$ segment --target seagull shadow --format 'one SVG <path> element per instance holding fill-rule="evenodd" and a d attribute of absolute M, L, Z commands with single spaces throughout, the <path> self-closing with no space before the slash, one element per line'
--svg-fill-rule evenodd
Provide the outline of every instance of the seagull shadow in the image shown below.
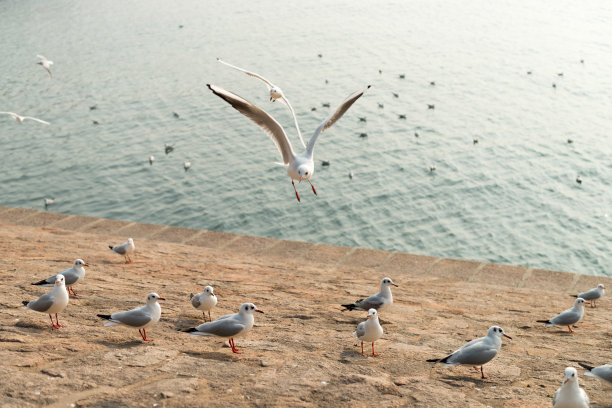
<path fill-rule="evenodd" d="M 150 342 L 146 342 L 139 340 L 133 340 L 135 341 L 123 342 L 119 342 L 101 341 L 97 341 L 98 344 L 111 348 L 126 349 L 132 348 L 143 345 L 146 345 Z"/>
<path fill-rule="evenodd" d="M 235 356 L 219 352 L 196 352 L 184 351 L 183 353 L 191 357 L 204 359 L 209 360 L 213 360 L 227 362 L 233 362 L 238 360 Z"/>
<path fill-rule="evenodd" d="M 477 386 L 481 385 L 486 382 L 487 379 L 483 380 L 484 379 L 460 375 L 445 375 L 440 381 L 454 387 L 461 388 L 465 387 L 465 385 L 457 382 L 467 382 L 472 383 Z M 474 374 L 480 376 L 479 372 Z"/>
<path fill-rule="evenodd" d="M 358 361 L 367 360 L 367 358 L 362 355 L 360 351 L 353 349 L 345 349 L 340 353 L 340 357 L 339 362 L 344 363 L 349 363 L 354 361 Z"/>

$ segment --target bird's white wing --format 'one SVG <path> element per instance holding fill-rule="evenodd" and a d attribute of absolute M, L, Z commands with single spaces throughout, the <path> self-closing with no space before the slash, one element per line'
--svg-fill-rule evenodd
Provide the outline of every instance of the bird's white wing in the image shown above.
<path fill-rule="evenodd" d="M 251 72 L 233 65 L 228 63 L 224 61 L 217 57 L 217 61 L 225 65 L 242 72 L 248 75 L 258 79 L 265 83 L 268 89 L 269 92 L 273 86 L 273 84 L 269 81 L 260 75 L 256 73 Z"/>
<path fill-rule="evenodd" d="M 300 141 L 303 147 L 306 148 L 306 144 L 305 144 L 301 134 L 301 132 L 298 124 L 296 115 L 290 103 L 287 98 L 283 95 L 280 99 L 289 109 L 291 113 L 294 120 L 294 122 L 298 135 Z"/>
<path fill-rule="evenodd" d="M 344 114 L 352 105 L 355 101 L 361 97 L 366 90 L 370 88 L 370 84 L 365 89 L 354 93 L 347 97 L 343 103 L 332 113 L 323 121 L 315 131 L 311 139 L 308 144 L 307 150 L 310 155 L 313 152 L 314 146 L 319 135 L 323 131 L 330 127 L 341 118 Z"/>
<path fill-rule="evenodd" d="M 36 121 L 43 124 L 50 125 L 50 123 L 40 119 L 32 117 L 26 116 L 23 117 L 24 120 L 27 119 L 31 120 Z"/>
<path fill-rule="evenodd" d="M 41 55 L 37 55 L 37 59 L 38 58 L 44 61 L 48 60 L 45 58 L 47 57 L 45 57 Z"/>
<path fill-rule="evenodd" d="M 253 104 L 243 98 L 224 89 L 213 85 L 207 84 L 208 88 L 216 95 L 224 100 L 237 110 L 262 128 L 272 139 L 282 156 L 284 165 L 288 165 L 291 162 L 295 154 L 285 132 L 279 123 L 267 113 Z"/>
<path fill-rule="evenodd" d="M 18 116 L 16 113 L 10 112 L 0 112 L 0 114 L 6 114 L 12 116 L 14 118 Z"/>

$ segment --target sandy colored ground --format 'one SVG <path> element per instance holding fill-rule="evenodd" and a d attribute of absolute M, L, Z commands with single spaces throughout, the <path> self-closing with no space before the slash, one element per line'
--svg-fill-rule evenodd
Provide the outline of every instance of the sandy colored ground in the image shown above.
<path fill-rule="evenodd" d="M 555 273 L 533 280 L 537 271 L 500 266 L 413 256 L 398 264 L 386 252 L 381 266 L 371 267 L 379 252 L 368 250 L 360 260 L 350 249 L 315 245 L 302 258 L 284 242 L 264 239 L 269 250 L 254 248 L 262 241 L 250 237 L 234 238 L 244 250 L 227 245 L 222 249 L 136 238 L 148 226 L 125 223 L 116 235 L 8 223 L 0 218 L 0 305 L 2 309 L 0 324 L 0 403 L 1 407 L 66 406 L 108 407 L 121 406 L 147 407 L 180 406 L 347 406 L 550 407 L 552 394 L 560 385 L 565 367 L 580 361 L 596 364 L 611 363 L 612 329 L 610 322 L 611 298 L 603 299 L 595 310 L 588 307 L 575 335 L 568 335 L 567 329 L 545 328 L 534 320 L 548 318 L 574 303 L 569 293 L 589 288 L 601 280 L 612 288 L 611 280 Z M 220 338 L 192 338 L 178 330 L 201 323 L 201 315 L 189 304 L 189 293 L 199 291 L 210 283 L 220 299 L 212 318 L 237 311 L 240 304 L 250 300 L 266 313 L 257 315 L 255 326 L 248 337 L 235 341 L 245 354 L 235 356 Z M 51 332 L 47 315 L 22 308 L 21 301 L 34 299 L 48 289 L 29 285 L 68 267 L 77 256 L 89 263 L 85 282 L 75 288 L 82 298 L 72 299 L 59 320 L 68 327 Z M 380 315 L 385 333 L 377 345 L 378 358 L 363 358 L 352 332 L 366 312 L 341 312 L 339 304 L 376 292 L 381 278 L 388 274 L 400 287 L 394 289 L 395 305 Z M 471 339 L 482 336 L 493 323 L 501 326 L 514 340 L 506 341 L 496 359 L 484 367 L 489 379 L 483 381 L 471 367 L 436 368 L 424 360 L 445 355 Z M 96 313 L 110 313 L 142 305 L 146 294 L 155 291 L 164 297 L 161 322 L 146 332 L 154 341 L 146 345 L 135 330 L 124 327 L 104 327 Z M 579 368 L 580 380 L 595 406 L 611 406 L 612 388 L 593 378 L 585 377 Z M 107 244 L 124 242 L 128 234 L 135 237 L 137 249 L 133 265 L 107 250 Z M 466 267 L 471 271 L 468 279 L 457 278 Z"/>

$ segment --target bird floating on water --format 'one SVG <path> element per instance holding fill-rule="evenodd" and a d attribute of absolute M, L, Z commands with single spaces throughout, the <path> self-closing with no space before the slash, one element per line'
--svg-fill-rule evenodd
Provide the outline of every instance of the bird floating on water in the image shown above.
<path fill-rule="evenodd" d="M 582 180 L 583 181 L 580 175 L 579 174 L 576 178 L 576 182 L 579 184 L 582 184 Z"/>
<path fill-rule="evenodd" d="M 164 150 L 166 155 L 173 151 L 174 149 L 174 144 L 166 144 L 168 143 L 164 144 Z"/>
<path fill-rule="evenodd" d="M 215 94 L 262 128 L 272 139 L 284 160 L 282 164 L 291 178 L 297 200 L 301 201 L 293 180 L 308 181 L 315 195 L 316 191 L 310 180 L 314 172 L 314 146 L 320 134 L 339 120 L 344 114 L 364 93 L 370 86 L 347 97 L 336 110 L 330 113 L 319 125 L 311 138 L 305 151 L 301 154 L 296 154 L 283 128 L 273 117 L 255 105 L 241 97 L 231 92 L 217 86 L 208 84 L 208 88 Z"/>
<path fill-rule="evenodd" d="M 433 104 L 429 104 L 427 105 L 428 109 L 432 110 L 435 109 L 435 105 Z"/>
<path fill-rule="evenodd" d="M 322 166 L 328 166 L 330 165 L 330 161 L 326 160 L 322 160 L 321 163 Z"/>
<path fill-rule="evenodd" d="M 150 156 L 149 157 L 149 161 L 150 165 L 154 165 L 153 164 L 155 160 L 155 157 L 152 155 Z"/>
<path fill-rule="evenodd" d="M 184 169 L 186 173 L 189 169 L 190 169 L 192 165 L 190 161 L 185 161 L 184 164 Z"/>
<path fill-rule="evenodd" d="M 45 208 L 46 210 L 47 208 L 47 207 L 55 203 L 55 198 L 44 198 L 43 200 Z"/>

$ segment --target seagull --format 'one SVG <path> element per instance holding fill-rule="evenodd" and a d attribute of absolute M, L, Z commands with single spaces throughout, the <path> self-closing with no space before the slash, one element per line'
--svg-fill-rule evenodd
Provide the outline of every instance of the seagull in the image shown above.
<path fill-rule="evenodd" d="M 295 113 L 293 108 L 281 89 L 260 75 L 246 70 L 230 64 L 224 61 L 217 57 L 217 61 L 221 63 L 237 70 L 243 72 L 248 75 L 258 79 L 265 83 L 268 89 L 270 97 L 270 101 L 274 102 L 278 99 L 286 105 L 289 109 L 292 115 L 297 132 L 301 143 L 304 148 L 306 148 L 306 145 L 303 140 L 297 120 Z"/>
<path fill-rule="evenodd" d="M 568 137 L 567 142 L 568 144 L 572 144 L 573 143 L 573 139 L 569 138 Z"/>
<path fill-rule="evenodd" d="M 585 300 L 579 297 L 576 300 L 573 307 L 564 311 L 558 315 L 554 317 L 549 320 L 539 320 L 536 322 L 542 323 L 546 323 L 546 327 L 549 327 L 557 325 L 567 325 L 569 332 L 574 333 L 574 330 L 570 327 L 581 320 L 584 314 L 584 308 Z"/>
<path fill-rule="evenodd" d="M 93 106 L 89 106 L 89 110 L 95 110 L 97 109 L 97 105 L 91 105 Z"/>
<path fill-rule="evenodd" d="M 125 259 L 125 263 L 131 263 L 132 261 L 130 257 L 129 258 L 129 253 L 134 251 L 135 247 L 134 242 L 132 238 L 128 238 L 127 242 L 124 243 L 120 245 L 112 246 L 114 245 L 109 245 L 109 248 L 113 251 L 121 255 L 124 255 Z"/>
<path fill-rule="evenodd" d="M 473 139 L 473 144 L 477 144 L 479 143 L 479 139 L 475 137 Z"/>
<path fill-rule="evenodd" d="M 429 107 L 427 108 L 431 110 L 435 109 L 435 105 L 433 104 L 428 104 L 427 106 Z"/>
<path fill-rule="evenodd" d="M 185 161 L 184 164 L 184 169 L 186 173 L 191 167 L 191 162 L 189 161 Z"/>
<path fill-rule="evenodd" d="M 322 103 L 322 107 L 326 107 L 328 108 L 330 107 L 330 103 Z"/>
<path fill-rule="evenodd" d="M 315 189 L 310 180 L 315 168 L 313 157 L 315 144 L 320 134 L 339 120 L 355 101 L 361 97 L 367 88 L 352 94 L 333 112 L 328 115 L 320 124 L 315 131 L 309 142 L 305 152 L 301 154 L 296 154 L 293 149 L 282 126 L 266 112 L 239 96 L 216 86 L 208 84 L 208 88 L 216 95 L 224 100 L 241 113 L 261 127 L 272 139 L 281 154 L 285 168 L 292 181 L 297 200 L 300 201 L 300 197 L 295 187 L 294 180 L 307 180 L 312 188 L 313 194 L 317 194 Z"/>
<path fill-rule="evenodd" d="M 565 378 L 562 385 L 555 393 L 553 397 L 553 408 L 589 408 L 589 399 L 584 389 L 579 387 L 577 370 L 572 367 L 567 367 L 565 370 Z"/>
<path fill-rule="evenodd" d="M 66 289 L 64 275 L 58 274 L 55 278 L 54 288 L 37 299 L 29 302 L 25 301 L 21 302 L 25 305 L 25 309 L 31 309 L 39 312 L 48 313 L 52 324 L 52 329 L 58 329 L 64 326 L 59 323 L 58 318 L 58 313 L 60 313 L 67 307 L 69 300 L 69 295 Z M 53 323 L 52 314 L 55 313 L 56 321 L 57 322 Z"/>
<path fill-rule="evenodd" d="M 359 135 L 359 137 L 364 138 L 368 136 L 369 135 L 365 132 L 361 132 Z"/>
<path fill-rule="evenodd" d="M 354 174 L 353 173 L 350 169 L 348 175 L 349 179 L 353 179 Z"/>
<path fill-rule="evenodd" d="M 343 304 L 343 311 L 362 310 L 366 311 L 372 308 L 380 312 L 393 304 L 393 299 L 390 286 L 398 287 L 390 278 L 386 277 L 381 280 L 381 288 L 379 292 L 367 298 L 359 300 L 351 304 Z"/>
<path fill-rule="evenodd" d="M 366 122 L 367 120 L 367 118 L 365 117 L 360 117 L 359 120 L 361 122 Z"/>
<path fill-rule="evenodd" d="M 156 158 L 152 155 L 150 156 L 149 157 L 149 162 L 151 166 L 154 163 L 155 159 Z"/>
<path fill-rule="evenodd" d="M 212 322 L 208 322 L 186 330 L 192 336 L 214 336 L 218 337 L 229 338 L 229 342 L 233 353 L 240 354 L 243 352 L 235 347 L 234 337 L 243 336 L 253 327 L 254 321 L 253 312 L 264 313 L 260 310 L 252 303 L 243 303 L 238 313 L 222 316 Z"/>
<path fill-rule="evenodd" d="M 143 341 L 153 341 L 152 339 L 148 339 L 146 333 L 146 328 L 151 326 L 160 320 L 161 312 L 161 307 L 158 302 L 160 300 L 166 300 L 155 293 L 149 293 L 146 298 L 147 305 L 125 311 L 119 312 L 109 315 L 97 314 L 97 316 L 103 319 L 110 320 L 103 326 L 124 325 L 135 328 L 138 328 Z"/>
<path fill-rule="evenodd" d="M 437 85 L 436 84 L 435 81 L 430 81 L 430 85 L 433 86 Z"/>
<path fill-rule="evenodd" d="M 43 200 L 45 208 L 46 210 L 47 208 L 47 207 L 55 203 L 55 198 L 44 198 Z"/>
<path fill-rule="evenodd" d="M 607 364 L 596 367 L 591 366 L 581 363 L 578 364 L 583 367 L 586 371 L 584 375 L 598 378 L 608 382 L 612 384 L 612 364 Z"/>
<path fill-rule="evenodd" d="M 582 179 L 580 175 L 578 175 L 576 179 L 576 181 L 578 184 L 582 184 Z"/>
<path fill-rule="evenodd" d="M 330 161 L 326 160 L 322 160 L 321 163 L 322 166 L 330 166 Z"/>
<path fill-rule="evenodd" d="M 404 114 L 399 114 L 398 117 L 400 119 L 406 119 L 406 115 Z"/>
<path fill-rule="evenodd" d="M 421 137 L 420 136 L 419 132 L 415 131 L 414 136 L 417 138 Z"/>
<path fill-rule="evenodd" d="M 0 114 L 4 114 L 9 115 L 16 121 L 20 124 L 25 120 L 31 120 L 44 124 L 49 125 L 50 123 L 46 121 L 36 118 L 28 116 L 21 116 L 15 113 L 11 112 L 0 112 Z"/>
<path fill-rule="evenodd" d="M 206 286 L 203 292 L 196 294 L 197 295 L 191 294 L 190 297 L 191 303 L 195 309 L 202 311 L 205 322 L 206 320 L 206 316 L 205 312 L 208 312 L 209 320 L 212 321 L 210 311 L 216 306 L 217 302 L 217 298 L 211 286 Z"/>
<path fill-rule="evenodd" d="M 605 288 L 604 284 L 598 284 L 598 286 L 597 287 L 587 291 L 578 295 L 573 295 L 573 297 L 580 298 L 584 299 L 585 301 L 589 301 L 591 305 L 591 307 L 596 307 L 595 302 L 595 300 L 599 299 L 601 297 L 605 294 Z"/>
<path fill-rule="evenodd" d="M 101 123 L 99 121 L 95 120 L 93 120 L 92 123 L 94 125 L 98 125 Z"/>
<path fill-rule="evenodd" d="M 483 365 L 492 360 L 497 354 L 502 344 L 501 336 L 511 339 L 513 339 L 504 333 L 503 329 L 498 326 L 493 326 L 488 329 L 487 336 L 476 339 L 469 342 L 451 354 L 441 359 L 433 359 L 427 360 L 427 362 L 442 363 L 446 366 L 463 365 L 471 365 L 478 371 L 477 366 L 480 366 L 481 378 L 485 380 L 483 369 Z"/>
<path fill-rule="evenodd" d="M 165 145 L 164 143 L 164 150 L 166 155 L 168 154 L 174 150 L 174 144 L 171 145 L 166 143 Z"/>
<path fill-rule="evenodd" d="M 38 57 L 40 60 L 40 61 L 36 63 L 40 65 L 48 72 L 50 79 L 52 76 L 50 68 L 52 64 L 53 66 L 53 61 L 48 60 L 48 59 L 41 55 L 37 55 L 37 59 Z"/>
<path fill-rule="evenodd" d="M 384 104 L 382 103 L 378 103 L 378 107 L 380 108 L 384 108 Z"/>
<path fill-rule="evenodd" d="M 429 171 L 432 172 L 434 172 L 436 169 L 436 165 L 430 165 L 429 167 Z"/>
<path fill-rule="evenodd" d="M 405 79 L 405 74 L 399 74 L 399 78 L 401 79 Z"/>
<path fill-rule="evenodd" d="M 370 308 L 368 312 L 367 320 L 363 322 L 359 323 L 356 329 L 352 334 L 360 340 L 361 340 L 361 354 L 365 357 L 367 357 L 364 352 L 363 345 L 364 341 L 372 343 L 372 356 L 375 357 L 379 356 L 381 354 L 376 354 L 374 350 L 374 342 L 382 337 L 383 333 L 383 329 L 379 322 L 379 321 L 376 309 Z"/>
<path fill-rule="evenodd" d="M 72 267 L 59 272 L 59 274 L 64 276 L 65 280 L 65 283 L 68 293 L 76 297 L 80 296 L 74 292 L 72 287 L 83 280 L 85 276 L 86 272 L 83 266 L 90 266 L 81 259 L 76 259 L 74 262 Z M 35 283 L 31 284 L 40 286 L 47 287 L 53 286 L 56 280 L 57 275 L 55 275 Z"/>
<path fill-rule="evenodd" d="M 392 92 L 392 93 L 395 98 L 399 98 L 399 94 L 395 92 Z"/>
<path fill-rule="evenodd" d="M 173 112 L 173 117 L 178 118 L 180 118 L 180 116 L 177 112 Z"/>

